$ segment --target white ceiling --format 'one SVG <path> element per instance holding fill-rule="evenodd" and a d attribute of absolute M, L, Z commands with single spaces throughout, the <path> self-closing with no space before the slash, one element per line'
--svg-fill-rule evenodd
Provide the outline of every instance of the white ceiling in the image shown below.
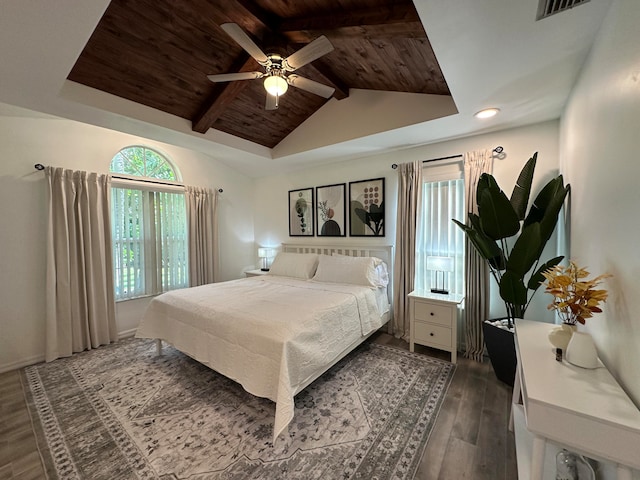
<path fill-rule="evenodd" d="M 608 8 L 612 0 L 594 0 L 536 23 L 537 0 L 414 0 L 415 4 L 451 92 L 452 99 L 368 91 L 357 91 L 343 101 L 332 100 L 273 150 L 212 130 L 204 135 L 192 132 L 190 122 L 65 80 L 109 2 L 104 0 L 3 0 L 0 4 L 0 102 L 108 128 L 204 152 L 253 177 L 308 165 L 345 159 L 539 122 L 559 117 Z M 475 112 L 489 106 L 501 108 L 501 114 L 483 122 L 473 117 Z M 430 111 L 421 117 L 409 114 L 408 105 Z M 16 110 L 0 103 L 0 114 L 17 115 Z M 362 122 L 367 118 L 377 118 L 376 122 Z"/>

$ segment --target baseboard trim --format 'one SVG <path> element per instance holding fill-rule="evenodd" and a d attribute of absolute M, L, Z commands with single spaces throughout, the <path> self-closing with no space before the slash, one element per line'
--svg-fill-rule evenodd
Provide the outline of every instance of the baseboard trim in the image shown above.
<path fill-rule="evenodd" d="M 134 336 L 137 330 L 137 328 L 133 328 L 125 331 L 119 332 L 118 333 L 118 339 L 120 340 Z"/>
<path fill-rule="evenodd" d="M 0 364 L 0 373 L 4 373 L 10 371 L 17 370 L 27 366 L 35 364 L 44 362 L 45 358 L 44 354 L 26 358 L 10 363 Z"/>
<path fill-rule="evenodd" d="M 41 354 L 21 359 L 10 363 L 0 364 L 0 373 L 4 373 L 9 371 L 21 369 L 21 368 L 43 362 L 45 361 L 45 355 Z M 133 328 L 118 333 L 118 340 L 120 340 L 134 336 L 136 332 L 137 328 Z"/>

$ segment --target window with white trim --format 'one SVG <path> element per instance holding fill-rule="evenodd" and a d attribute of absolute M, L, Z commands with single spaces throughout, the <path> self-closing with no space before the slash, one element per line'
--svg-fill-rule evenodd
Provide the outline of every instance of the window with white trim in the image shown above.
<path fill-rule="evenodd" d="M 464 232 L 452 222 L 452 218 L 465 223 L 464 184 L 462 166 L 459 162 L 446 165 L 425 166 L 423 170 L 423 184 L 421 214 L 416 242 L 416 263 L 415 288 L 429 290 L 433 288 L 442 288 L 443 284 L 448 291 L 453 294 L 464 294 L 464 253 L 465 243 Z M 449 257 L 453 258 L 453 272 L 438 272 L 427 269 L 427 260 L 428 256 Z"/>
<path fill-rule="evenodd" d="M 115 296 L 117 301 L 158 294 L 169 290 L 188 287 L 188 238 L 184 189 L 178 177 L 179 173 L 167 158 L 155 150 L 142 146 L 130 146 L 119 151 L 111 160 L 112 186 L 111 213 Z"/>

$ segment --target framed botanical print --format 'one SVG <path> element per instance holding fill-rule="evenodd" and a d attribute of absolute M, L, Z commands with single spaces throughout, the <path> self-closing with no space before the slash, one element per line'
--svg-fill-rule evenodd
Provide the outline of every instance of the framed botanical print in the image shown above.
<path fill-rule="evenodd" d="M 311 187 L 302 189 L 294 190 L 289 191 L 289 236 L 314 236 L 314 189 Z"/>
<path fill-rule="evenodd" d="M 384 178 L 378 178 L 361 181 L 349 182 L 349 236 L 385 236 Z"/>
<path fill-rule="evenodd" d="M 316 236 L 346 236 L 346 183 L 336 184 L 316 187 L 316 212 L 317 225 Z"/>

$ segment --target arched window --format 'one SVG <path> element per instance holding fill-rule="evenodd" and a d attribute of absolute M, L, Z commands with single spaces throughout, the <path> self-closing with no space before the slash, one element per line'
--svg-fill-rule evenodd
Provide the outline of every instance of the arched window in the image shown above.
<path fill-rule="evenodd" d="M 169 290 L 188 286 L 188 250 L 186 213 L 184 190 L 180 183 L 179 172 L 165 156 L 155 150 L 142 146 L 131 146 L 122 149 L 113 157 L 110 166 L 112 177 L 112 226 L 114 281 L 116 300 L 123 300 L 162 293 Z"/>
<path fill-rule="evenodd" d="M 155 150 L 142 146 L 130 146 L 121 150 L 113 157 L 110 167 L 110 172 L 130 176 L 173 181 L 180 181 L 179 175 L 175 168 L 167 158 Z"/>

